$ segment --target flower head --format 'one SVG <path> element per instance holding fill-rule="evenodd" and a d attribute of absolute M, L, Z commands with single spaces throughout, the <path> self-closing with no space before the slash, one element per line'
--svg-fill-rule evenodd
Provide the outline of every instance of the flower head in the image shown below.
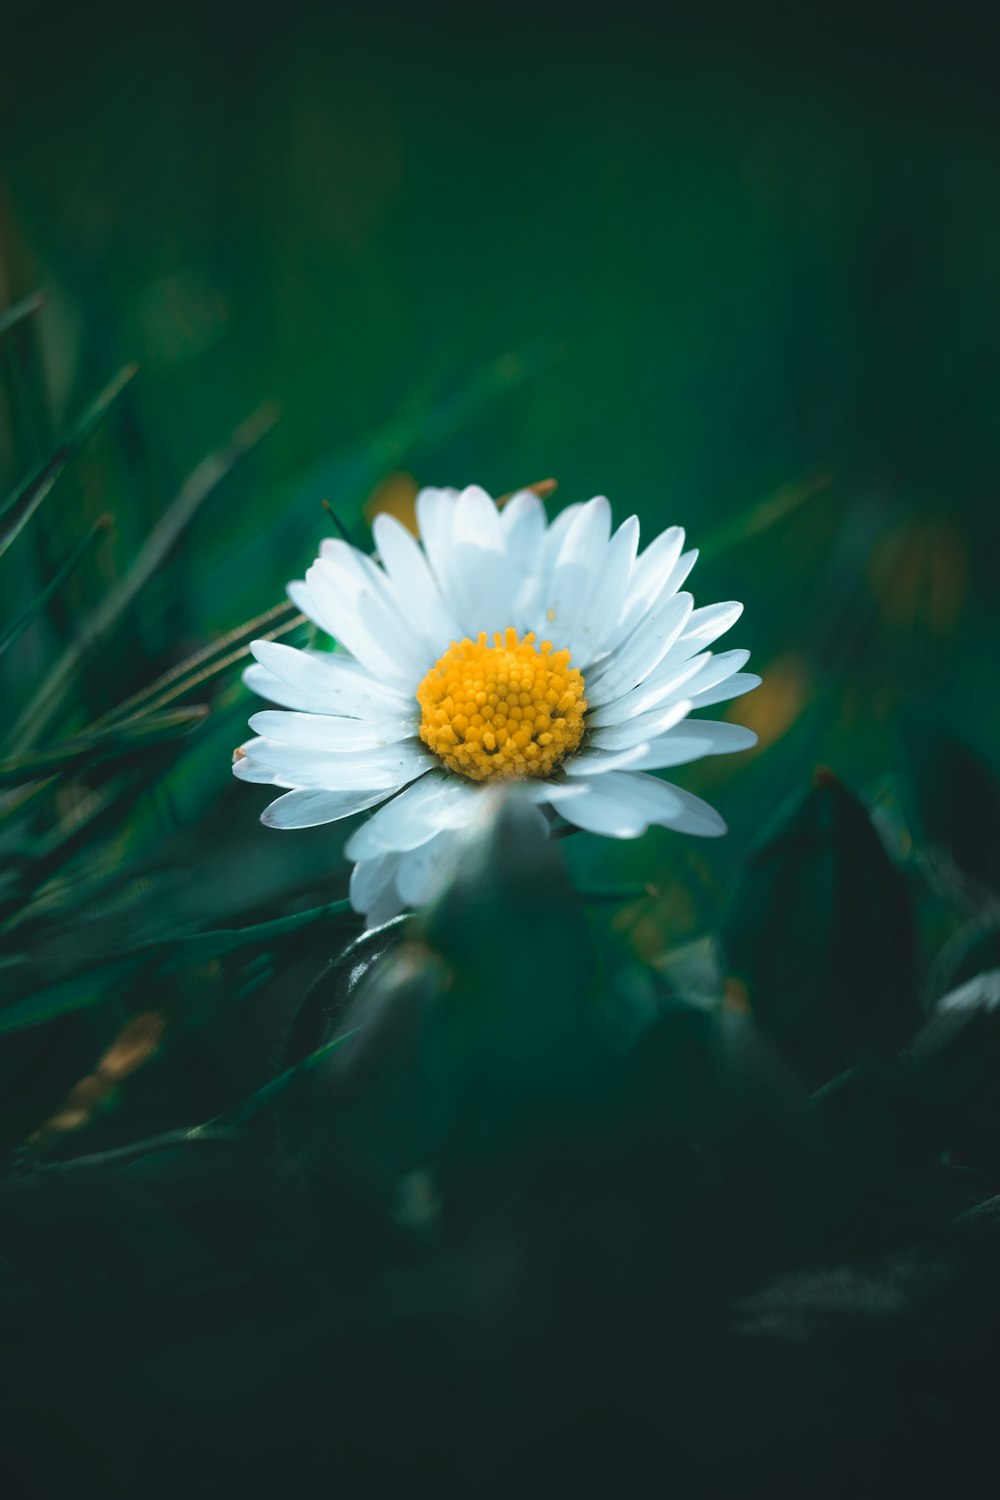
<path fill-rule="evenodd" d="M 567 507 L 549 525 L 540 499 L 530 491 L 517 492 L 501 509 L 477 486 L 461 491 L 425 488 L 417 498 L 418 540 L 387 514 L 374 519 L 375 558 L 338 539 L 324 542 L 304 581 L 288 586 L 297 607 L 338 644 L 334 653 L 256 641 L 246 684 L 281 709 L 257 713 L 249 722 L 255 733 L 233 765 L 237 777 L 289 789 L 265 809 L 261 820 L 277 829 L 313 826 L 377 808 L 346 842 L 352 904 L 374 924 L 427 899 L 463 831 L 479 814 L 484 785 L 515 781 L 547 827 L 546 807 L 580 828 L 617 838 L 635 838 L 655 823 L 694 835 L 721 835 L 726 825 L 706 802 L 648 773 L 751 746 L 756 736 L 738 725 L 688 717 L 693 711 L 741 695 L 760 681 L 742 670 L 750 653 L 707 649 L 737 620 L 743 606 L 730 602 L 695 609 L 691 595 L 680 590 L 698 554 L 683 551 L 684 531 L 670 527 L 638 554 L 639 522 L 632 516 L 612 533 L 610 504 L 602 497 Z"/>

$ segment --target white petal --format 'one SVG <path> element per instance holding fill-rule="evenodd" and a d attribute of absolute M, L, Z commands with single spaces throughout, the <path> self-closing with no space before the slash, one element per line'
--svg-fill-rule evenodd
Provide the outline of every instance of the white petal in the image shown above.
<path fill-rule="evenodd" d="M 608 772 L 638 765 L 649 746 L 645 741 L 640 744 L 618 749 L 595 747 L 588 748 L 565 762 L 562 769 L 569 777 L 588 779 L 593 776 L 607 774 Z"/>
<path fill-rule="evenodd" d="M 405 714 L 415 704 L 415 687 L 408 693 L 403 693 L 376 680 L 361 664 L 345 654 L 303 650 L 272 641 L 254 641 L 249 648 L 259 664 L 298 695 L 299 701 L 285 705 L 308 711 L 338 714 L 359 718 L 383 718 Z"/>
<path fill-rule="evenodd" d="M 245 743 L 241 748 L 242 754 L 232 763 L 232 772 L 238 779 L 255 784 L 275 785 L 273 770 L 265 763 L 256 759 L 256 754 L 260 752 L 267 742 L 257 739 Z"/>
<path fill-rule="evenodd" d="M 424 553 L 414 537 L 395 518 L 382 513 L 374 519 L 373 534 L 382 564 L 391 583 L 400 612 L 427 645 L 432 660 L 436 660 L 460 633 L 456 622 L 443 602 Z"/>
<path fill-rule="evenodd" d="M 421 905 L 433 895 L 436 888 L 448 873 L 455 848 L 455 840 L 446 833 L 440 833 L 419 846 L 401 855 L 396 878 L 396 885 L 400 896 L 407 906 L 414 907 Z"/>
<path fill-rule="evenodd" d="M 762 680 L 757 674 L 740 672 L 734 674 L 715 687 L 698 693 L 692 699 L 693 708 L 698 709 L 741 696 L 759 686 Z"/>
<path fill-rule="evenodd" d="M 690 709 L 689 702 L 682 700 L 665 707 L 661 706 L 648 713 L 638 714 L 619 723 L 594 730 L 588 737 L 588 744 L 607 751 L 626 749 L 649 741 L 671 729 L 683 719 Z"/>
<path fill-rule="evenodd" d="M 680 799 L 683 809 L 680 817 L 672 818 L 668 826 L 675 831 L 703 837 L 717 837 L 727 833 L 727 825 L 718 812 L 709 804 L 688 791 L 673 784 L 658 782 L 657 785 L 666 786 L 675 797 Z"/>
<path fill-rule="evenodd" d="M 431 772 L 382 808 L 355 831 L 345 848 L 345 857 L 354 860 L 370 858 L 381 853 L 415 848 L 444 829 L 462 826 L 473 816 L 480 789 L 472 782 L 438 769 Z"/>
<path fill-rule="evenodd" d="M 666 596 L 680 590 L 696 563 L 699 555 L 699 549 L 695 548 L 681 554 L 662 586 L 662 594 Z"/>
<path fill-rule="evenodd" d="M 608 657 L 601 660 L 585 677 L 588 703 L 599 707 L 633 689 L 653 672 L 681 634 L 691 616 L 693 601 L 689 593 L 671 596 L 655 606 L 627 640 Z"/>
<path fill-rule="evenodd" d="M 405 720 L 363 720 L 318 714 L 275 711 L 261 711 L 250 718 L 249 727 L 258 735 L 281 743 L 334 752 L 368 750 L 418 737 L 419 721 L 416 714 Z"/>
<path fill-rule="evenodd" d="M 685 686 L 685 696 L 693 698 L 700 693 L 711 689 L 741 669 L 749 658 L 749 651 L 740 649 L 716 653 L 709 653 L 698 672 L 688 680 Z"/>
<path fill-rule="evenodd" d="M 566 818 L 577 826 L 607 836 L 625 838 L 639 837 L 653 823 L 669 823 L 683 814 L 683 805 L 672 789 L 655 778 L 631 771 L 612 771 L 585 784 L 585 795 L 563 799 L 560 787 L 553 786 L 550 800 Z"/>
<path fill-rule="evenodd" d="M 500 512 L 500 523 L 509 555 L 521 573 L 525 574 L 537 564 L 540 548 L 546 525 L 544 505 L 538 496 L 532 491 L 518 491 L 507 503 Z"/>
<path fill-rule="evenodd" d="M 404 620 L 386 591 L 386 579 L 370 561 L 344 543 L 331 543 L 329 555 L 314 562 L 307 572 L 306 581 L 311 596 L 321 613 L 326 631 L 341 643 L 375 676 L 400 688 L 412 685 L 413 692 L 427 668 L 427 651 Z"/>
<path fill-rule="evenodd" d="M 243 671 L 242 678 L 244 685 L 257 695 L 271 702 L 294 710 L 315 711 L 324 711 L 326 706 L 303 692 L 290 687 L 260 664 L 254 662 Z"/>
<path fill-rule="evenodd" d="M 416 500 L 416 513 L 419 534 L 431 569 L 439 585 L 443 587 L 447 580 L 449 571 L 448 564 L 458 494 L 458 490 L 427 487 L 419 491 Z"/>
<path fill-rule="evenodd" d="M 262 812 L 260 821 L 270 827 L 282 829 L 296 829 L 312 827 L 337 821 L 367 809 L 385 799 L 390 793 L 384 790 L 373 792 L 346 791 L 342 792 L 291 790 L 273 801 Z"/>
<path fill-rule="evenodd" d="M 645 746 L 645 753 L 636 761 L 636 770 L 655 770 L 688 763 L 704 757 L 737 752 L 750 748 L 757 743 L 757 735 L 747 728 L 726 722 L 689 719 Z"/>
<path fill-rule="evenodd" d="M 551 799 L 567 819 L 578 826 L 608 836 L 623 838 L 639 837 L 653 823 L 704 836 L 715 836 L 725 832 L 725 825 L 714 809 L 682 789 L 663 782 L 655 777 L 629 770 L 612 772 L 587 784 L 587 794 L 579 798 L 565 799 L 565 811 L 556 787 Z"/>
<path fill-rule="evenodd" d="M 390 854 L 357 864 L 352 871 L 349 886 L 349 897 L 354 908 L 366 916 L 368 926 L 376 926 L 396 915 L 404 909 L 405 903 L 399 895 L 395 882 L 399 860 L 398 856 Z"/>
<path fill-rule="evenodd" d="M 558 648 L 570 649 L 573 666 L 583 668 L 605 651 L 620 618 L 638 538 L 638 520 L 631 516 L 608 542 L 606 538 L 609 513 L 597 505 L 601 497 L 584 506 L 569 529 L 545 592 L 532 624 L 542 638 L 551 637 Z"/>
<path fill-rule="evenodd" d="M 680 645 L 691 646 L 690 655 L 705 648 L 721 635 L 730 629 L 743 612 L 743 604 L 734 601 L 706 606 L 694 610 L 684 630 Z"/>
<path fill-rule="evenodd" d="M 244 757 L 235 763 L 233 772 L 244 779 L 265 782 L 294 789 L 360 790 L 397 789 L 440 764 L 416 740 L 367 751 L 337 753 L 278 743 L 272 740 L 256 739 L 244 745 Z"/>
<path fill-rule="evenodd" d="M 521 589 L 522 577 L 509 554 L 496 506 L 486 492 L 477 486 L 469 486 L 451 504 L 450 526 L 446 531 L 440 520 L 440 505 L 424 503 L 423 511 L 430 517 L 431 531 L 424 541 L 435 578 L 462 635 L 475 639 L 481 630 L 491 634 L 513 623 L 514 606 Z M 418 516 L 423 533 L 424 524 L 418 495 Z"/>
<path fill-rule="evenodd" d="M 670 657 L 652 674 L 631 691 L 589 712 L 587 716 L 588 728 L 595 729 L 625 723 L 654 709 L 664 709 L 673 703 L 685 700 L 687 682 L 697 674 L 710 653 L 675 668 L 670 665 Z"/>
<path fill-rule="evenodd" d="M 628 596 L 625 601 L 613 644 L 625 639 L 663 593 L 665 584 L 670 578 L 681 552 L 685 536 L 683 528 L 674 526 L 659 534 L 636 559 L 629 580 Z"/>

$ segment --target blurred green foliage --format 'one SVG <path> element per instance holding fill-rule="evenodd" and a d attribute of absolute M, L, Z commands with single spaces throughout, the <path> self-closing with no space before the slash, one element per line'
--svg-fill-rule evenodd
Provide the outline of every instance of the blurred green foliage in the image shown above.
<path fill-rule="evenodd" d="M 954 1444 L 979 1457 L 993 1390 L 988 1353 L 1000 1310 L 989 1262 L 1000 1186 L 996 972 L 1000 957 L 1000 701 L 989 691 L 995 647 L 1000 340 L 997 67 L 972 8 L 679 7 L 597 17 L 551 4 L 523 18 L 513 7 L 176 7 L 154 18 L 113 2 L 96 15 L 15 4 L 0 24 L 0 1140 L 8 1156 L 0 1206 L 1 1369 L 13 1494 L 160 1493 L 214 1481 L 226 1494 L 278 1488 L 331 1449 L 331 1475 L 397 1480 L 424 1462 L 455 1484 L 503 1430 L 496 1483 L 615 1483 L 623 1438 L 703 1493 L 859 1493 L 859 1453 L 874 1495 L 950 1484 Z M 364 936 L 346 902 L 341 829 L 265 833 L 256 796 L 228 774 L 251 704 L 237 677 L 253 635 L 309 639 L 282 592 L 336 520 L 363 543 L 374 495 L 404 505 L 414 482 L 483 483 L 497 494 L 552 473 L 561 484 L 549 507 L 602 490 L 649 535 L 680 521 L 701 551 L 695 594 L 747 602 L 738 632 L 765 684 L 733 710 L 761 736 L 757 752 L 691 767 L 684 782 L 722 807 L 733 832 L 710 847 L 657 830 L 633 844 L 578 837 L 539 848 L 507 807 L 432 910 Z"/>

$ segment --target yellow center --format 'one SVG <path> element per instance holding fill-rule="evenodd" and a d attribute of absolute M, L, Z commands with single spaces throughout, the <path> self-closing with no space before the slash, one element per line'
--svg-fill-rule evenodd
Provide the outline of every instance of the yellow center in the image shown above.
<path fill-rule="evenodd" d="M 520 638 L 511 626 L 503 635 L 495 633 L 492 646 L 483 631 L 475 643 L 468 639 L 452 644 L 421 682 L 416 695 L 422 710 L 420 737 L 451 771 L 476 781 L 498 778 L 548 776 L 582 740 L 586 707 L 582 672 L 569 666 L 569 650 L 554 651 L 550 641 L 536 645 L 533 631 Z"/>

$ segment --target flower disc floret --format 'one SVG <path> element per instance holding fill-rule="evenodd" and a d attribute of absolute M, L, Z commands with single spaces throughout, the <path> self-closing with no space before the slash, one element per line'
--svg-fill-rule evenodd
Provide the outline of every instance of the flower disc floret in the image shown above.
<path fill-rule="evenodd" d="M 582 672 L 570 666 L 571 652 L 554 649 L 550 641 L 537 642 L 533 631 L 519 639 L 516 630 L 509 626 L 505 633 L 495 633 L 491 644 L 483 631 L 475 642 L 468 638 L 453 643 L 422 680 L 416 695 L 422 711 L 420 738 L 450 771 L 477 782 L 497 778 L 548 777 L 581 742 L 587 705 Z"/>

